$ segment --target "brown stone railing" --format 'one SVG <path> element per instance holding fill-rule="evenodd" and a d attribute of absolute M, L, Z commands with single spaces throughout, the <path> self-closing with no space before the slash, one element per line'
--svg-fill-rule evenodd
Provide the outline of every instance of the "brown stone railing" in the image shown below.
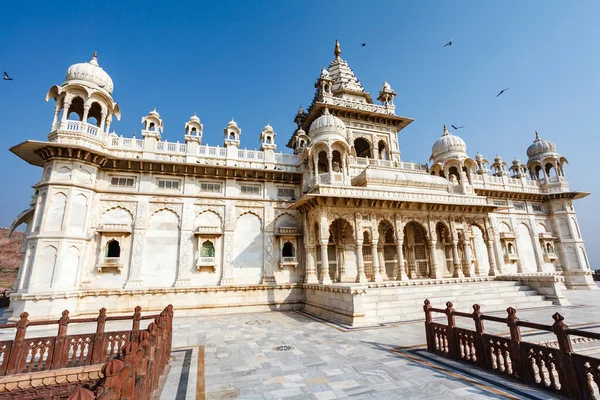
<path fill-rule="evenodd" d="M 160 315 L 141 315 L 141 307 L 137 306 L 132 316 L 117 316 L 107 317 L 105 308 L 100 309 L 98 318 L 86 318 L 70 319 L 68 310 L 63 311 L 60 320 L 29 321 L 27 312 L 22 313 L 17 323 L 0 324 L 0 329 L 16 328 L 14 340 L 0 341 L 0 376 L 23 373 L 29 373 L 63 368 L 74 367 L 104 363 L 118 355 L 121 348 L 130 342 L 137 340 L 140 333 L 140 320 L 145 319 L 154 319 Z M 57 336 L 26 338 L 28 326 L 47 326 L 57 325 Z M 96 323 L 96 333 L 68 335 L 67 331 L 70 324 L 79 323 L 92 323 Z M 107 321 L 125 321 L 132 320 L 132 330 L 105 332 L 105 325 Z"/>
<path fill-rule="evenodd" d="M 28 398 L 29 395 L 46 393 L 51 397 L 59 393 L 74 393 L 70 398 L 93 399 L 151 399 L 167 364 L 171 350 L 173 309 L 170 304 L 159 314 L 142 316 L 140 306 L 136 307 L 133 316 L 119 316 L 107 317 L 105 308 L 101 308 L 97 318 L 70 319 L 68 310 L 63 311 L 62 316 L 59 320 L 47 321 L 28 321 L 28 313 L 22 313 L 18 322 L 0 325 L 0 329 L 17 328 L 14 340 L 0 341 L 0 380 L 6 381 L 0 394 L 0 398 Z M 27 385 L 22 382 L 24 376 L 30 376 L 34 380 L 41 380 L 53 370 L 68 375 L 68 371 L 76 371 L 87 366 L 96 366 L 97 371 L 102 366 L 99 382 L 95 380 L 82 382 L 78 386 L 61 384 L 40 388 L 35 385 Z M 28 326 L 58 325 L 57 336 L 26 338 Z M 71 323 L 96 323 L 96 333 L 67 335 L 67 329 Z M 132 321 L 131 330 L 104 332 L 107 321 Z M 140 321 L 153 319 L 146 329 L 140 331 Z M 11 380 L 20 382 L 18 386 L 10 384 Z"/>
<path fill-rule="evenodd" d="M 566 395 L 573 399 L 598 399 L 600 384 L 600 359 L 573 352 L 571 336 L 576 336 L 586 340 L 600 340 L 600 333 L 589 332 L 569 328 L 564 322 L 563 316 L 556 312 L 552 317 L 554 321 L 553 325 L 546 325 L 518 320 L 515 309 L 511 307 L 507 309 L 508 316 L 505 318 L 482 314 L 479 304 L 473 305 L 473 313 L 456 312 L 451 302 L 446 303 L 446 309 L 433 308 L 427 299 L 424 305 L 427 348 L 429 352 L 448 358 L 468 363 L 496 373 L 503 374 L 533 386 Z M 522 341 L 520 327 L 529 328 L 554 333 L 557 340 L 558 348 Z M 485 320 L 506 324 L 510 333 L 510 337 L 489 334 L 484 332 L 484 324 Z M 456 327 L 455 317 L 461 317 L 473 319 L 475 330 Z M 447 315 L 447 324 L 433 322 L 433 313 L 441 313 Z"/>

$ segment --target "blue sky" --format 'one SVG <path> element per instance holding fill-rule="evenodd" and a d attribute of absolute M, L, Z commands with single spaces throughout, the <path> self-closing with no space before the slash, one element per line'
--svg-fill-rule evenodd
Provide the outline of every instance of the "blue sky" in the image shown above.
<path fill-rule="evenodd" d="M 156 106 L 166 125 L 163 137 L 170 141 L 183 140 L 184 124 L 195 111 L 204 123 L 204 143 L 222 144 L 222 130 L 233 116 L 242 129 L 242 147 L 257 148 L 260 130 L 269 122 L 277 133 L 276 143 L 282 150 L 294 128 L 293 118 L 299 104 L 309 105 L 319 71 L 332 60 L 335 39 L 341 40 L 342 58 L 348 61 L 365 88 L 375 97 L 385 78 L 397 92 L 397 113 L 416 120 L 399 135 L 403 160 L 427 162 L 433 142 L 440 136 L 443 124 L 465 125 L 460 132 L 472 157 L 478 151 L 491 160 L 497 153 L 509 162 L 515 156 L 526 162 L 525 152 L 537 129 L 543 137 L 556 143 L 559 152 L 571 161 L 565 172 L 573 190 L 600 193 L 600 184 L 590 164 L 597 154 L 600 119 L 600 1 L 381 1 L 377 2 L 349 1 L 180 2 L 174 5 L 160 2 L 80 2 L 69 4 L 36 1 L 3 3 L 0 19 L 0 71 L 8 71 L 15 81 L 0 81 L 0 146 L 4 188 L 0 195 L 0 226 L 8 226 L 17 213 L 28 206 L 32 188 L 42 173 L 7 151 L 11 146 L 28 139 L 45 140 L 52 120 L 53 104 L 43 102 L 49 87 L 62 83 L 69 65 L 88 60 L 97 50 L 100 65 L 114 78 L 114 99 L 121 104 L 122 120 L 113 124 L 118 134 L 129 137 L 141 129 L 140 119 Z M 593 269 L 599 267 L 600 249 L 594 227 L 600 223 L 595 194 L 575 203 Z M 508 86 L 512 88 L 496 99 L 497 91 Z M 452 37 L 454 46 L 442 47 Z"/>

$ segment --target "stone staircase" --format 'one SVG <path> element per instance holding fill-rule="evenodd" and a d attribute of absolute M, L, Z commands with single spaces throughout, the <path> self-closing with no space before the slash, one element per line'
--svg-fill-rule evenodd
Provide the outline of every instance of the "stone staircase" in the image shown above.
<path fill-rule="evenodd" d="M 423 305 L 424 299 L 429 299 L 434 308 L 445 308 L 446 301 L 452 301 L 455 310 L 463 312 L 473 312 L 472 305 L 476 303 L 480 305 L 483 312 L 488 313 L 498 311 L 505 311 L 509 306 L 518 309 L 516 310 L 551 306 L 552 302 L 547 300 L 535 290 L 517 281 L 499 281 L 489 280 L 480 282 L 451 283 L 410 286 L 382 287 L 366 287 L 362 296 L 362 311 L 366 314 L 363 323 L 370 325 L 402 321 L 424 319 Z"/>

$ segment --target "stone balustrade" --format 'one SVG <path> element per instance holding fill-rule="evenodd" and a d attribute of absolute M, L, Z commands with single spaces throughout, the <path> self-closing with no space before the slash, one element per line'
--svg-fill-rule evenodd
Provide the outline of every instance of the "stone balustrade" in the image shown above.
<path fill-rule="evenodd" d="M 507 308 L 507 318 L 483 314 L 479 305 L 474 303 L 472 313 L 454 311 L 452 302 L 447 302 L 445 309 L 432 308 L 429 300 L 425 300 L 424 307 L 427 350 L 440 356 L 459 361 L 502 375 L 507 375 L 526 384 L 575 399 L 589 399 L 596 398 L 600 384 L 600 359 L 574 351 L 572 342 L 600 341 L 600 333 L 571 329 L 565 324 L 563 316 L 556 312 L 552 317 L 555 323 L 548 325 L 519 320 L 515 308 L 511 307 Z M 520 327 L 551 333 L 556 336 L 556 340 L 544 343 L 535 343 L 523 341 Z M 484 321 L 506 324 L 510 333 L 509 338 L 484 332 Z M 475 330 L 457 327 L 456 317 L 473 319 Z M 447 323 L 433 319 L 433 313 L 445 314 L 447 318 Z"/>

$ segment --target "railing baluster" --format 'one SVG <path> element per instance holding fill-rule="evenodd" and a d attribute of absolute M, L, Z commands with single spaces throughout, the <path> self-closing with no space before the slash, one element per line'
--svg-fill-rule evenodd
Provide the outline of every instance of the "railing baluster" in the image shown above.
<path fill-rule="evenodd" d="M 448 323 L 447 332 L 447 340 L 448 352 L 449 356 L 453 359 L 459 358 L 459 353 L 458 344 L 455 335 L 455 319 L 453 306 L 453 302 L 447 302 L 445 311 L 447 316 Z"/>
<path fill-rule="evenodd" d="M 58 323 L 58 331 L 51 357 L 48 361 L 50 364 L 50 369 L 55 369 L 63 367 L 68 361 L 68 350 L 66 337 L 69 320 L 69 310 L 64 310 L 60 319 Z M 43 353 L 41 351 L 40 358 L 40 364 L 42 361 Z"/>
<path fill-rule="evenodd" d="M 555 313 L 552 317 L 555 321 L 551 328 L 556 335 L 559 346 L 560 352 L 558 363 L 560 364 L 559 368 L 564 372 L 560 378 L 564 377 L 567 382 L 560 381 L 561 385 L 566 385 L 571 398 L 576 399 L 581 398 L 580 385 L 577 375 L 576 376 L 572 355 L 573 350 L 569 335 L 567 334 L 568 327 L 564 322 L 564 318 L 560 313 Z"/>
<path fill-rule="evenodd" d="M 522 379 L 523 377 L 523 373 L 521 359 L 520 348 L 521 336 L 520 329 L 518 325 L 519 320 L 516 314 L 516 309 L 510 306 L 507 310 L 508 315 L 506 321 L 510 332 L 511 338 L 509 346 L 509 352 L 512 366 L 516 376 Z"/>

